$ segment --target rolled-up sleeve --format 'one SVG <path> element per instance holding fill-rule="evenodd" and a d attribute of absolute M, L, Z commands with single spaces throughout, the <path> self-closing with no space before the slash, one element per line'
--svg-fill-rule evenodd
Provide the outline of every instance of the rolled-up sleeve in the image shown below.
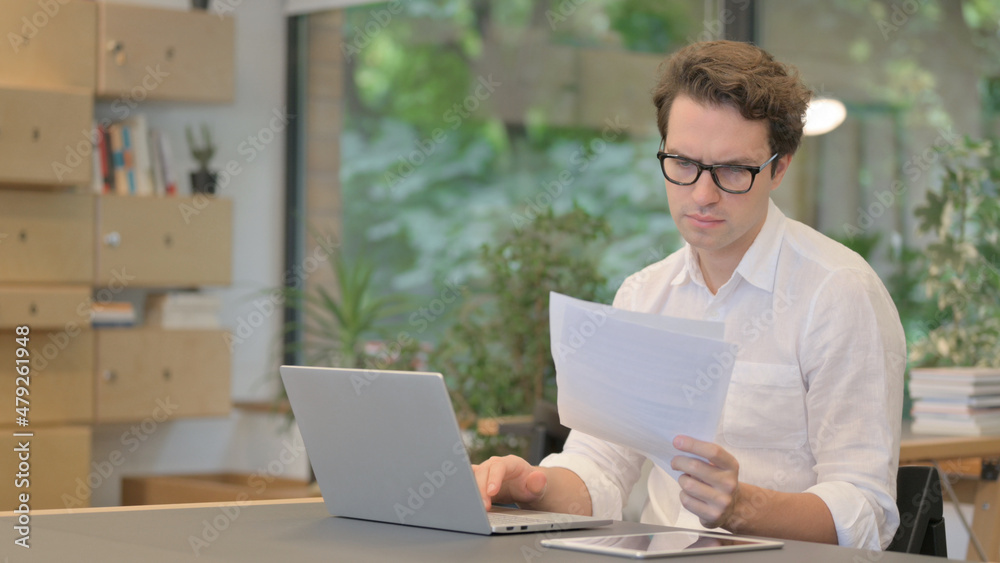
<path fill-rule="evenodd" d="M 840 545 L 877 550 L 888 545 L 899 523 L 899 516 L 895 501 L 902 403 L 903 373 L 905 366 L 905 338 L 895 309 L 886 291 L 872 274 L 855 270 L 839 270 L 831 273 L 817 292 L 809 313 L 804 343 L 823 343 L 821 350 L 802 351 L 802 370 L 807 386 L 808 433 L 815 460 L 816 484 L 806 490 L 825 501 L 833 517 Z"/>
<path fill-rule="evenodd" d="M 543 467 L 560 467 L 572 471 L 579 476 L 586 486 L 590 496 L 592 513 L 596 517 L 620 520 L 624 506 L 634 485 L 639 478 L 644 456 L 628 448 L 610 443 L 580 432 L 572 430 L 561 453 L 549 455 L 539 464 Z"/>

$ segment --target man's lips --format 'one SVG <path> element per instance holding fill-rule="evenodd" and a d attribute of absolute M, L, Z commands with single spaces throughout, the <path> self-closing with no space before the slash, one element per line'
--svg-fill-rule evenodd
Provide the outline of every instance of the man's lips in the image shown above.
<path fill-rule="evenodd" d="M 709 216 L 705 216 L 697 214 L 688 214 L 687 216 L 695 225 L 703 227 L 708 227 L 715 226 L 721 224 L 723 220 L 715 217 Z"/>

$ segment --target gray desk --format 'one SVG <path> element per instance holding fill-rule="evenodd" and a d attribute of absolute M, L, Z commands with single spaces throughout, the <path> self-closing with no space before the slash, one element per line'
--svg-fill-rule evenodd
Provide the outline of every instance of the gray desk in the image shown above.
<path fill-rule="evenodd" d="M 157 563 L 183 560 L 214 561 L 269 561 L 283 563 L 311 561 L 380 562 L 392 561 L 475 562 L 529 562 L 623 561 L 627 559 L 543 548 L 539 543 L 548 533 L 489 537 L 330 517 L 321 503 L 311 498 L 304 501 L 261 501 L 237 507 L 226 503 L 133 509 L 89 509 L 66 513 L 62 511 L 37 512 L 31 518 L 31 549 L 14 546 L 13 518 L 9 512 L 0 517 L 1 553 L 12 562 L 88 561 Z M 787 542 L 781 550 L 694 556 L 682 560 L 700 563 L 857 563 L 942 562 L 940 558 L 879 553 L 803 542 Z M 558 533 L 566 536 L 645 532 L 664 528 L 622 521 L 607 529 Z M 205 541 L 196 557 L 190 538 Z"/>

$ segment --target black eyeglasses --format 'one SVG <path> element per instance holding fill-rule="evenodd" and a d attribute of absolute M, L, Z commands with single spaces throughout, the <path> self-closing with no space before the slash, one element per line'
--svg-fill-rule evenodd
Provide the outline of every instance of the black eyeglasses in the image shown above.
<path fill-rule="evenodd" d="M 661 164 L 661 170 L 666 180 L 677 185 L 691 185 L 698 181 L 703 171 L 709 171 L 716 185 L 723 191 L 733 194 L 741 194 L 746 193 L 751 189 L 756 175 L 762 171 L 778 157 L 777 152 L 764 163 L 759 166 L 720 164 L 708 165 L 677 155 L 658 151 L 657 156 Z"/>

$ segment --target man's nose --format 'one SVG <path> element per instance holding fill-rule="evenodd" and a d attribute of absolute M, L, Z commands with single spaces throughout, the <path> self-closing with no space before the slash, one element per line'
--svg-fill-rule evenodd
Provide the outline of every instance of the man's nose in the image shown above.
<path fill-rule="evenodd" d="M 692 187 L 692 198 L 697 205 L 701 206 L 706 206 L 718 202 L 721 197 L 721 191 L 716 184 L 709 171 L 705 170 L 701 174 L 699 178 Z"/>

